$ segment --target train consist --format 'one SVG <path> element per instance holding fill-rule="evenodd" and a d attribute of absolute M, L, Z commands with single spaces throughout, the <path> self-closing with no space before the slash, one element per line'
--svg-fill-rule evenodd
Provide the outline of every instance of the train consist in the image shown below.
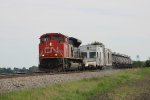
<path fill-rule="evenodd" d="M 130 57 L 126 55 L 124 55 L 113 53 L 112 52 L 110 49 L 105 48 L 105 47 L 103 44 L 99 45 L 91 45 L 93 44 L 88 45 L 84 45 L 80 46 L 82 42 L 80 40 L 73 37 L 69 37 L 64 35 L 60 33 L 45 33 L 47 34 L 43 34 L 40 38 L 39 51 L 39 69 L 43 71 L 57 71 L 74 70 L 95 69 L 102 69 L 107 67 L 120 68 L 131 68 L 132 66 L 132 61 Z"/>

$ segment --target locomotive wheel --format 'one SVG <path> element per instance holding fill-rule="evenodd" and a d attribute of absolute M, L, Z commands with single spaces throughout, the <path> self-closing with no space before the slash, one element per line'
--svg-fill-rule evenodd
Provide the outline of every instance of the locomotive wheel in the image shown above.
<path fill-rule="evenodd" d="M 63 67 L 61 66 L 57 68 L 57 71 L 60 72 L 64 72 L 65 71 Z"/>

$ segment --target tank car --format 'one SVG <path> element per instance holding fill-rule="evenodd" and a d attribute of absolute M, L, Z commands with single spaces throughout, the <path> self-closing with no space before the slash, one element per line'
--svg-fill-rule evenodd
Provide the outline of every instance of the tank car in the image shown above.
<path fill-rule="evenodd" d="M 82 58 L 80 58 L 80 52 L 78 48 L 82 42 L 79 40 L 75 38 L 66 36 L 60 33 L 45 33 L 47 34 L 43 34 L 40 38 L 39 49 L 39 69 L 43 71 L 59 71 L 68 70 L 72 68 L 80 68 L 82 63 Z"/>
<path fill-rule="evenodd" d="M 132 68 L 132 61 L 130 57 L 129 56 L 117 53 L 112 53 L 112 60 L 113 58 L 112 64 L 114 68 Z"/>

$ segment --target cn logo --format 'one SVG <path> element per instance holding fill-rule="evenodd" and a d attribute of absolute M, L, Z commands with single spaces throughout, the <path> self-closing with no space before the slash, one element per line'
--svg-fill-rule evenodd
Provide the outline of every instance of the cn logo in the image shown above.
<path fill-rule="evenodd" d="M 60 47 L 53 48 L 55 47 L 45 47 L 45 48 L 44 52 L 47 53 L 61 53 L 62 51 L 58 48 Z"/>

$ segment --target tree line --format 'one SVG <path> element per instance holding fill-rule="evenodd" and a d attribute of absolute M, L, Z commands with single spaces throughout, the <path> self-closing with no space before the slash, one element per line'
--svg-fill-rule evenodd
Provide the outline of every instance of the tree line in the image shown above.
<path fill-rule="evenodd" d="M 133 67 L 150 67 L 150 60 L 145 60 L 147 61 L 133 61 Z"/>
<path fill-rule="evenodd" d="M 12 73 L 28 73 L 37 72 L 38 71 L 38 67 L 34 66 L 33 66 L 29 68 L 28 69 L 24 67 L 22 68 L 12 68 L 14 69 L 8 68 L 0 68 L 0 71 L 1 75 L 3 73 L 11 74 Z M 133 61 L 133 65 L 132 66 L 136 68 L 137 67 L 150 67 L 150 60 L 145 60 L 147 61 Z"/>
<path fill-rule="evenodd" d="M 10 74 L 13 73 L 28 73 L 37 72 L 38 71 L 38 67 L 34 66 L 33 66 L 29 68 L 28 69 L 24 67 L 22 68 L 15 68 L 17 67 L 13 68 L 14 69 L 7 67 L 9 68 L 0 68 L 0 72 L 1 74 L 4 73 Z"/>

